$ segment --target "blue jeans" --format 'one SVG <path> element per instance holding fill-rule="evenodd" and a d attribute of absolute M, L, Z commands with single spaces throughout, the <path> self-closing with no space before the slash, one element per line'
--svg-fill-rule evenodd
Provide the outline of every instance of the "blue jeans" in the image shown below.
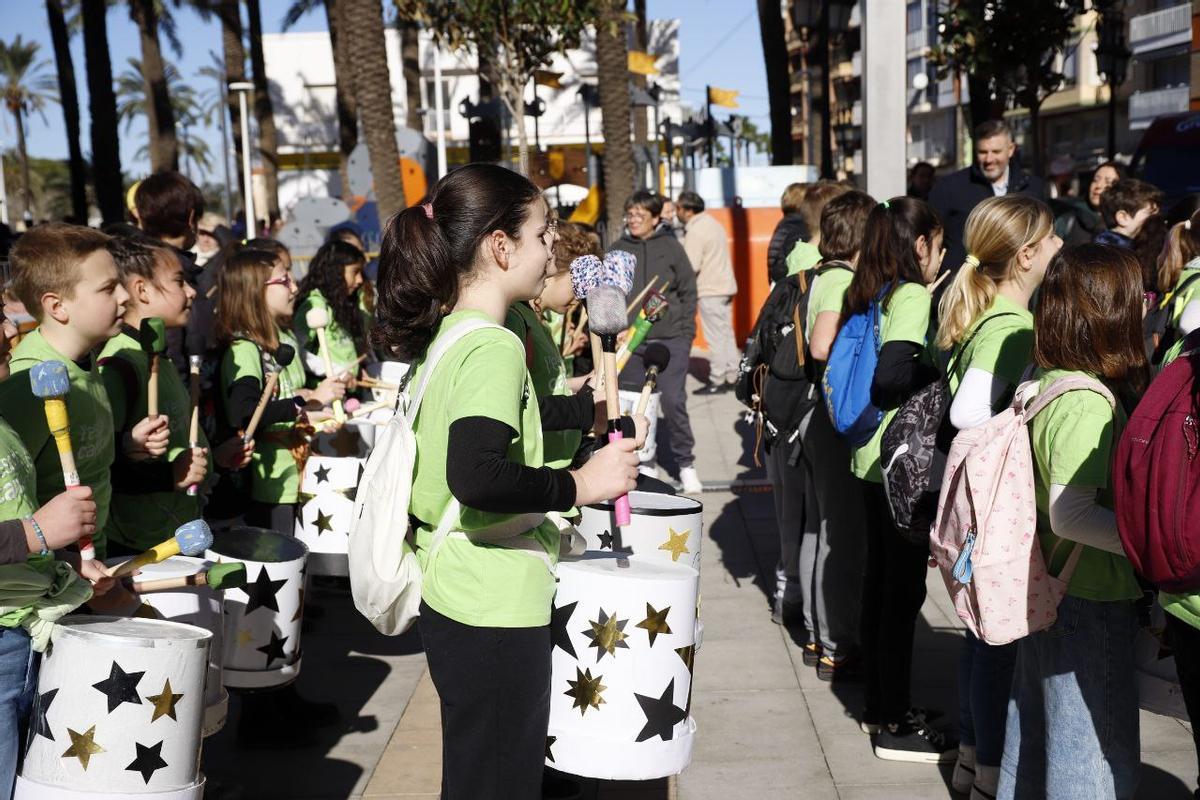
<path fill-rule="evenodd" d="M 0 628 L 0 800 L 9 800 L 12 795 L 19 758 L 19 748 L 23 743 L 32 701 L 36 691 L 37 669 L 36 655 L 31 650 L 30 638 L 23 628 Z"/>
<path fill-rule="evenodd" d="M 1005 724 L 1018 644 L 995 646 L 984 643 L 967 630 L 960 657 L 958 679 L 960 742 L 976 747 L 976 763 L 998 768 L 1003 753 L 1005 738 Z"/>
<path fill-rule="evenodd" d="M 1029 797 L 1050 800 L 1126 800 L 1135 796 L 1140 762 L 1139 715 L 1132 646 L 1137 626 L 1136 610 L 1132 601 L 1096 602 L 1068 596 L 1060 603 L 1056 624 L 1019 642 L 997 800 L 1024 800 Z"/>

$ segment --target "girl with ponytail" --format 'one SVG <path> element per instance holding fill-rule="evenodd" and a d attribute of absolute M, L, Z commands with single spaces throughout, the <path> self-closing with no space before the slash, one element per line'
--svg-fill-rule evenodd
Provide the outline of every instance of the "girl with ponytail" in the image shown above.
<path fill-rule="evenodd" d="M 465 322 L 484 322 L 451 345 L 431 374 L 413 427 L 420 456 L 415 465 L 409 510 L 423 573 L 420 629 L 431 675 L 440 697 L 443 735 L 443 799 L 540 797 L 549 710 L 552 641 L 549 627 L 560 532 L 546 514 L 617 497 L 635 488 L 638 461 L 633 438 L 602 447 L 579 471 L 545 467 L 541 429 L 562 424 L 590 430 L 596 410 L 570 397 L 538 399 L 529 375 L 522 341 L 502 327 L 510 305 L 537 297 L 553 268 L 554 233 L 541 192 L 525 177 L 495 165 L 471 164 L 442 177 L 424 203 L 399 212 L 386 226 L 380 253 L 376 343 L 395 357 L 413 362 L 413 382 L 422 381 L 428 348 Z M 434 531 L 445 521 L 451 531 L 433 548 Z"/>
<path fill-rule="evenodd" d="M 1183 337 L 1200 327 L 1200 273 L 1200 209 L 1189 217 L 1171 227 L 1159 259 L 1158 288 L 1162 295 L 1159 307 L 1164 312 L 1160 330 L 1150 331 L 1156 338 L 1155 345 L 1157 349 L 1155 361 L 1165 366 L 1178 355 Z M 1160 359 L 1157 353 L 1163 353 Z"/>
<path fill-rule="evenodd" d="M 984 424 L 1012 394 L 1031 360 L 1034 341 L 1033 318 L 1028 306 L 1052 259 L 1062 246 L 1049 207 L 1037 199 L 1017 194 L 986 199 L 970 213 L 965 226 L 964 243 L 969 255 L 940 303 L 940 322 L 936 344 L 941 350 L 954 350 L 948 380 L 952 398 L 950 423 L 958 430 Z M 975 786 L 982 797 L 995 797 L 1004 745 L 1006 712 L 1018 645 L 989 646 L 967 632 L 960 659 L 958 676 L 960 744 L 952 784 L 956 791 L 968 794 Z"/>

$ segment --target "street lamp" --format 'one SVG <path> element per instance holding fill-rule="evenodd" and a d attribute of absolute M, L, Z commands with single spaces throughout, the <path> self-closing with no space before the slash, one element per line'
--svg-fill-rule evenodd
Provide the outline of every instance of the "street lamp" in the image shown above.
<path fill-rule="evenodd" d="M 251 144 L 248 111 L 248 97 L 250 92 L 254 90 L 254 84 L 246 81 L 234 82 L 229 85 L 229 90 L 238 93 L 241 119 L 243 173 L 244 179 L 244 210 L 246 225 L 246 240 L 255 238 L 257 228 L 257 223 L 254 208 L 254 203 L 250 148 Z"/>
<path fill-rule="evenodd" d="M 1108 129 L 1108 156 L 1111 160 L 1116 154 L 1116 99 L 1117 88 L 1124 83 L 1131 54 L 1126 41 L 1124 13 L 1118 5 L 1104 8 L 1098 27 L 1098 35 L 1099 41 L 1095 48 L 1098 69 L 1109 88 Z"/>

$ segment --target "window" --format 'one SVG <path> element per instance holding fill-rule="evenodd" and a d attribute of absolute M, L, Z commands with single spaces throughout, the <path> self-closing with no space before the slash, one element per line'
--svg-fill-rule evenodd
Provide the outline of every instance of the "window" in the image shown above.
<path fill-rule="evenodd" d="M 906 7 L 907 25 L 907 31 L 911 33 L 919 31 L 923 28 L 923 12 L 921 0 L 916 0 L 913 2 L 909 2 Z"/>
<path fill-rule="evenodd" d="M 435 106 L 436 94 L 434 80 L 426 80 L 424 84 L 425 92 L 425 111 L 424 124 L 425 132 L 431 136 L 436 135 Z M 448 134 L 452 125 L 452 97 L 449 80 L 442 79 L 442 100 L 443 104 L 442 127 Z"/>
<path fill-rule="evenodd" d="M 1177 55 L 1154 60 L 1148 63 L 1151 84 L 1152 88 L 1157 89 L 1189 84 L 1190 54 L 1184 53 Z"/>

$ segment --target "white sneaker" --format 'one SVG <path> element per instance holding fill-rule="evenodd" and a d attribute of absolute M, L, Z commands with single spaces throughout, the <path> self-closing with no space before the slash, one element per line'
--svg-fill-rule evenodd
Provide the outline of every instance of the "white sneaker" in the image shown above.
<path fill-rule="evenodd" d="M 645 463 L 638 466 L 638 472 L 642 475 L 656 479 L 660 478 L 659 469 L 655 463 Z"/>
<path fill-rule="evenodd" d="M 689 466 L 680 468 L 680 481 L 682 485 L 682 490 L 684 494 L 700 494 L 703 490 L 703 486 L 694 467 Z"/>

